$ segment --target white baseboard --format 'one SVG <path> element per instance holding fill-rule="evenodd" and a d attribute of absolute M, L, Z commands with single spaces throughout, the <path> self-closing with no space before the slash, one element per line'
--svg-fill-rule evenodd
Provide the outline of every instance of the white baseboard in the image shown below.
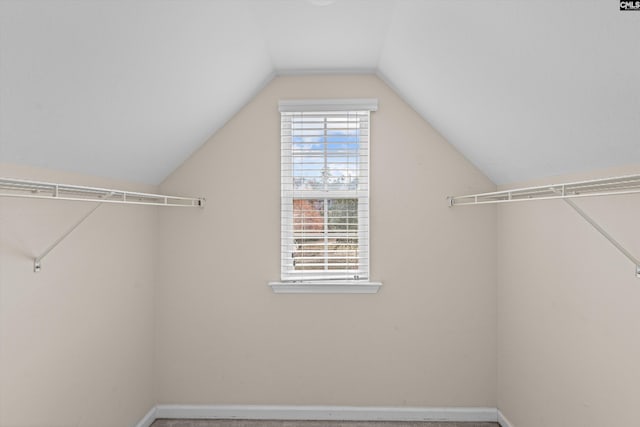
<path fill-rule="evenodd" d="M 308 420 L 365 421 L 439 421 L 462 422 L 498 422 L 497 408 L 475 407 L 428 408 L 380 407 L 326 406 L 288 406 L 256 405 L 157 405 L 155 418 L 192 419 L 223 419 Z"/>
<path fill-rule="evenodd" d="M 149 411 L 136 425 L 136 427 L 150 427 L 152 423 L 156 420 L 157 406 L 153 406 Z"/>
<path fill-rule="evenodd" d="M 498 423 L 499 423 L 501 427 L 515 427 L 509 421 L 502 413 L 499 409 L 497 412 L 498 418 Z"/>

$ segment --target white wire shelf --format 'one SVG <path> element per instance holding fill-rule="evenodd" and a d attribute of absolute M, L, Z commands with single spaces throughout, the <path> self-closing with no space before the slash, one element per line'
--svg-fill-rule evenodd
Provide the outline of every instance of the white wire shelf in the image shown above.
<path fill-rule="evenodd" d="M 98 203 L 70 228 L 43 252 L 34 258 L 33 265 L 33 272 L 39 272 L 42 267 L 42 260 L 94 212 L 104 203 L 180 207 L 204 207 L 205 198 L 193 198 L 127 191 L 102 188 L 33 181 L 10 178 L 0 178 L 0 197 L 10 197 L 92 202 Z"/>
<path fill-rule="evenodd" d="M 640 279 L 640 260 L 632 254 L 620 243 L 572 200 L 572 198 L 618 195 L 640 193 L 640 174 L 566 183 L 513 189 L 501 191 L 461 196 L 453 196 L 447 198 L 449 206 L 493 204 L 526 201 L 559 199 L 563 200 L 635 265 L 635 276 Z"/>
<path fill-rule="evenodd" d="M 491 204 L 523 201 L 557 199 L 616 195 L 640 193 L 640 175 L 623 176 L 592 180 L 513 189 L 494 192 L 469 195 L 448 197 L 449 206 Z"/>
<path fill-rule="evenodd" d="M 53 183 L 7 178 L 0 178 L 0 197 L 14 197 L 61 200 L 124 204 L 187 207 L 204 207 L 205 198 L 195 198 L 174 196 L 92 187 Z"/>

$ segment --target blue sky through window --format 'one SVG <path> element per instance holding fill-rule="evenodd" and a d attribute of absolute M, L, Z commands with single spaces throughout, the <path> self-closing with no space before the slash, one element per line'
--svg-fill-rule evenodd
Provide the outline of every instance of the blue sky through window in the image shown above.
<path fill-rule="evenodd" d="M 338 118 L 314 116 L 294 118 L 292 125 L 293 167 L 294 186 L 299 189 L 330 190 L 348 190 L 355 189 L 360 165 L 359 141 L 360 135 L 359 122 L 357 118 L 344 117 Z"/>

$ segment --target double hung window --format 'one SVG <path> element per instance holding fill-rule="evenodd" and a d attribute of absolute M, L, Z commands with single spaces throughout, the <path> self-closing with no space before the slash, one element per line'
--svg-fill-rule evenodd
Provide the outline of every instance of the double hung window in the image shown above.
<path fill-rule="evenodd" d="M 369 158 L 370 112 L 377 108 L 377 100 L 324 100 L 320 101 L 280 101 L 281 121 L 281 279 L 283 283 L 312 284 L 352 284 L 369 282 Z"/>

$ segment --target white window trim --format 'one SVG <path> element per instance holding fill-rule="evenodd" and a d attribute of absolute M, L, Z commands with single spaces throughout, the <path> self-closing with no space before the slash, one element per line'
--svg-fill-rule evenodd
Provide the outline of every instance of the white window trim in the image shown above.
<path fill-rule="evenodd" d="M 382 282 L 360 281 L 328 281 L 298 282 L 269 282 L 269 285 L 272 289 L 274 293 L 295 293 L 318 294 L 372 294 L 377 293 L 382 285 Z"/>
<path fill-rule="evenodd" d="M 291 294 L 291 293 L 316 294 L 376 294 L 382 286 L 381 282 L 366 280 L 316 280 L 314 281 L 273 281 L 268 283 L 274 293 Z M 377 111 L 378 105 L 378 99 L 324 99 L 320 100 L 288 100 L 279 102 L 279 112 L 329 111 L 362 110 Z M 369 249 L 369 244 L 367 241 L 367 252 Z"/>
<path fill-rule="evenodd" d="M 279 112 L 305 112 L 328 111 L 346 111 L 350 110 L 354 111 L 359 110 L 377 111 L 378 103 L 378 99 L 320 99 L 316 100 L 283 100 L 279 101 Z"/>

